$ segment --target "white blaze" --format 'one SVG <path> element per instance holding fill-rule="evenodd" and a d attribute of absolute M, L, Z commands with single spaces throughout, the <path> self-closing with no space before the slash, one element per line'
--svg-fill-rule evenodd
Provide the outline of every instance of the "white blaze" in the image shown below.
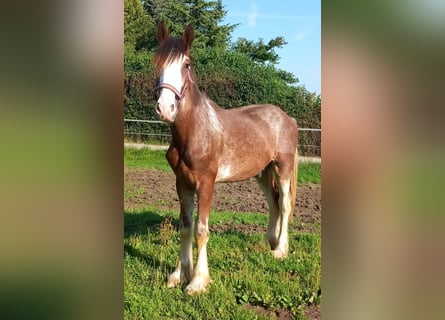
<path fill-rule="evenodd" d="M 183 85 L 182 70 L 186 57 L 184 56 L 168 64 L 160 75 L 159 85 L 166 84 L 172 85 L 179 93 Z M 165 120 L 173 120 L 177 112 L 177 107 L 178 107 L 175 93 L 171 90 L 167 88 L 161 88 L 159 97 L 157 103 L 159 104 L 160 114 L 161 118 L 165 118 Z"/>

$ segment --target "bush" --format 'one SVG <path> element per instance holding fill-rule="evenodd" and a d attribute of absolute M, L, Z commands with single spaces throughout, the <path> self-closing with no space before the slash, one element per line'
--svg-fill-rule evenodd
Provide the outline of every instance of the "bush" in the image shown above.
<path fill-rule="evenodd" d="M 320 128 L 321 122 L 321 101 L 320 96 L 308 91 L 302 86 L 296 86 L 298 80 L 290 74 L 271 65 L 259 64 L 251 61 L 246 54 L 231 50 L 219 49 L 203 49 L 197 48 L 192 50 L 197 81 L 201 91 L 223 108 L 232 108 L 250 104 L 268 103 L 277 105 L 290 115 L 296 119 L 300 127 Z M 125 118 L 148 119 L 158 120 L 155 111 L 155 96 L 152 90 L 155 83 L 155 74 L 152 58 L 153 54 L 146 52 L 137 52 L 131 47 L 125 47 L 125 80 L 124 113 Z M 130 125 L 133 132 L 143 125 L 136 123 L 126 124 L 127 130 Z"/>
<path fill-rule="evenodd" d="M 213 100 L 222 107 L 231 108 L 251 104 L 271 103 L 279 106 L 291 116 L 297 119 L 300 126 L 315 128 L 320 128 L 321 122 L 321 101 L 320 96 L 308 91 L 303 87 L 294 85 L 298 80 L 289 76 L 289 74 L 270 65 L 264 65 L 252 62 L 245 54 L 233 51 L 213 49 L 214 50 L 197 50 L 193 52 L 195 59 L 195 69 L 200 88 Z"/>

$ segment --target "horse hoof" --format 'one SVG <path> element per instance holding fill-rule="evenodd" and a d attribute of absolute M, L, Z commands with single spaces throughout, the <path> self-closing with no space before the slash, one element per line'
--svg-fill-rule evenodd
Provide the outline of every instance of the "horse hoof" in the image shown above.
<path fill-rule="evenodd" d="M 177 286 L 179 283 L 180 285 L 180 281 L 174 280 L 169 279 L 167 283 L 167 287 L 169 288 L 173 288 Z"/>
<path fill-rule="evenodd" d="M 278 260 L 279 260 L 283 259 L 287 257 L 288 253 L 278 249 L 276 250 L 272 250 L 271 252 L 274 258 Z"/>
<path fill-rule="evenodd" d="M 180 284 L 181 282 L 181 277 L 180 272 L 174 271 L 170 276 L 167 282 L 167 286 L 168 288 L 172 288 Z"/>
<path fill-rule="evenodd" d="M 210 281 L 207 277 L 207 279 L 199 278 L 194 278 L 190 284 L 185 288 L 185 292 L 189 295 L 201 294 L 207 291 L 207 288 Z"/>

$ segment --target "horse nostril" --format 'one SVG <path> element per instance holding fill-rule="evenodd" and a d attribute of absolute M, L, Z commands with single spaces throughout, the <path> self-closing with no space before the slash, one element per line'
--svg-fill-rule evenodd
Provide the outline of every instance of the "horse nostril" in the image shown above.
<path fill-rule="evenodd" d="M 157 103 L 156 107 L 156 111 L 159 115 L 161 112 L 159 103 Z"/>
<path fill-rule="evenodd" d="M 174 110 L 174 104 L 171 104 L 170 109 L 172 113 Z"/>

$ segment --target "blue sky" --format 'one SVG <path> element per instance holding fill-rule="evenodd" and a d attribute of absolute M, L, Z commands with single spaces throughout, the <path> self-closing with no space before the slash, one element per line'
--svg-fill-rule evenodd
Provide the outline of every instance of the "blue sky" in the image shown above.
<path fill-rule="evenodd" d="M 232 42 L 241 37 L 256 41 L 262 37 L 267 44 L 269 40 L 278 36 L 283 36 L 288 43 L 283 48 L 274 50 L 280 57 L 278 68 L 291 72 L 300 80 L 299 85 L 303 85 L 311 92 L 321 93 L 321 0 L 223 0 L 223 4 L 227 13 L 224 23 L 235 24 L 241 24 L 232 32 Z"/>

